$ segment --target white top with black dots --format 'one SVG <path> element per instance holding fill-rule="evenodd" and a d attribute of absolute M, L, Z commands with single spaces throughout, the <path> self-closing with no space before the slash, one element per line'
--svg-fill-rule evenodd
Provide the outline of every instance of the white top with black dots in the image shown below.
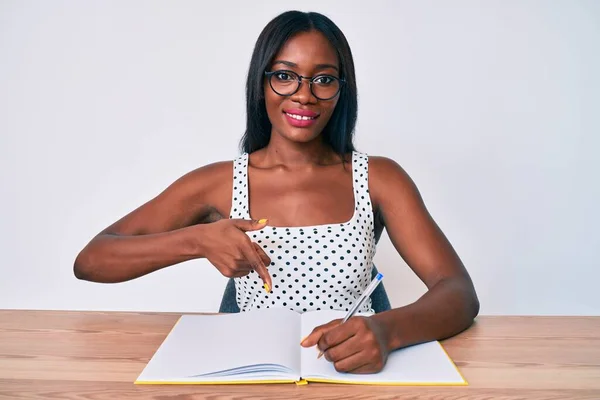
<path fill-rule="evenodd" d="M 352 152 L 352 170 L 355 211 L 351 219 L 344 223 L 297 227 L 279 227 L 267 226 L 259 231 L 247 232 L 252 241 L 259 244 L 272 261 L 268 267 L 273 285 L 271 293 L 266 293 L 261 279 L 255 271 L 244 277 L 235 278 L 236 300 L 241 311 L 263 308 L 276 307 L 288 308 L 298 312 L 326 309 L 348 310 L 369 284 L 372 270 L 372 262 L 376 247 L 374 233 L 374 219 L 368 187 L 368 156 L 358 152 Z M 250 219 L 248 200 L 248 154 L 244 153 L 234 160 L 233 192 L 230 218 Z M 369 298 L 358 311 L 362 312 L 373 312 Z"/>

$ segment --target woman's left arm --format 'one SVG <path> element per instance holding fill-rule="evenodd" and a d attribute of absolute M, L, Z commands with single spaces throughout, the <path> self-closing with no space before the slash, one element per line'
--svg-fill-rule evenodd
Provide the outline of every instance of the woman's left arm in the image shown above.
<path fill-rule="evenodd" d="M 392 243 L 403 259 L 428 288 L 427 292 L 412 304 L 375 315 L 374 319 L 381 324 L 386 336 L 384 340 L 390 350 L 428 341 L 445 339 L 458 333 L 469 327 L 479 312 L 479 302 L 470 276 L 450 243 L 429 213 L 415 184 L 406 172 L 394 161 L 381 157 L 370 157 L 369 162 L 370 191 L 372 203 L 377 205 L 385 227 Z"/>
<path fill-rule="evenodd" d="M 373 373 L 382 369 L 390 351 L 415 344 L 450 337 L 468 328 L 479 312 L 479 303 L 471 278 L 452 246 L 430 215 L 415 184 L 405 171 L 394 161 L 381 157 L 369 157 L 369 189 L 372 204 L 376 206 L 383 223 L 393 244 L 403 259 L 428 288 L 427 292 L 414 303 L 377 314 L 370 317 L 353 317 L 341 326 L 338 319 L 318 327 L 301 344 L 307 348 L 316 344 L 338 371 L 357 373 Z"/>

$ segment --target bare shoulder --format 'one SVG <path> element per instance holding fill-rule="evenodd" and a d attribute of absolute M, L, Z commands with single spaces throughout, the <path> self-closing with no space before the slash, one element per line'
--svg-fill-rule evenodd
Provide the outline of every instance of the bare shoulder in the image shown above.
<path fill-rule="evenodd" d="M 233 172 L 233 161 L 229 161 L 221 161 L 209 164 L 195 169 L 185 174 L 175 181 L 170 187 L 199 195 L 204 194 L 232 180 Z"/>
<path fill-rule="evenodd" d="M 370 178 L 373 173 L 375 178 L 379 178 L 382 174 L 399 173 L 406 174 L 403 168 L 394 160 L 390 158 L 382 156 L 368 156 L 369 166 Z"/>
<path fill-rule="evenodd" d="M 232 191 L 233 169 L 233 160 L 221 161 L 205 165 L 188 172 L 173 183 L 162 193 L 158 197 L 166 197 L 180 200 L 180 204 L 193 209 L 210 207 L 223 215 L 229 211 L 228 208 Z"/>
<path fill-rule="evenodd" d="M 392 159 L 381 156 L 369 156 L 369 187 L 372 199 L 375 206 L 380 205 L 390 198 L 396 198 L 419 197 L 418 189 L 412 179 L 402 166 Z"/>
<path fill-rule="evenodd" d="M 164 232 L 184 227 L 205 220 L 213 220 L 225 217 L 229 210 L 229 201 L 232 189 L 233 161 L 221 161 L 203 166 L 186 173 L 167 186 L 162 192 L 105 229 L 100 233 L 139 234 L 146 234 Z"/>

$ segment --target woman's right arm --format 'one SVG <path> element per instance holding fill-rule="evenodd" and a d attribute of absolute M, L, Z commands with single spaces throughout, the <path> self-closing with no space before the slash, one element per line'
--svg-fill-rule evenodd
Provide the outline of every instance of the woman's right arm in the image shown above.
<path fill-rule="evenodd" d="M 254 268 L 264 277 L 266 270 L 260 271 L 266 262 L 270 262 L 264 253 L 255 247 L 252 255 L 246 246 L 251 243 L 239 225 L 241 235 L 237 233 L 234 224 L 227 220 L 211 224 L 202 224 L 203 221 L 215 221 L 215 215 L 221 215 L 228 211 L 231 190 L 232 162 L 223 162 L 202 167 L 183 176 L 157 196 L 108 227 L 93 238 L 78 255 L 74 264 L 74 274 L 79 279 L 97 282 L 110 283 L 121 282 L 137 278 L 165 267 L 196 258 L 210 258 L 209 253 L 217 247 L 227 246 L 231 248 L 218 248 L 218 255 L 209 261 L 215 263 L 215 258 L 222 258 L 220 254 L 233 255 L 226 260 L 216 260 L 218 269 L 226 276 L 238 276 L 243 272 L 247 273 Z M 239 258 L 239 248 L 234 248 L 236 244 L 251 260 L 252 267 L 244 267 L 239 260 L 233 262 L 233 258 Z M 220 214 L 212 204 L 219 203 L 222 210 Z M 229 239 L 225 243 L 214 236 L 224 236 Z M 252 222 L 248 221 L 248 228 L 253 229 Z M 253 224 L 261 228 L 265 225 Z"/>
<path fill-rule="evenodd" d="M 169 232 L 144 235 L 125 235 L 104 232 L 96 236 L 78 255 L 74 264 L 74 274 L 79 279 L 95 282 L 110 283 L 121 282 L 137 278 L 165 267 L 196 258 L 201 257 L 196 252 L 186 228 L 182 228 Z"/>

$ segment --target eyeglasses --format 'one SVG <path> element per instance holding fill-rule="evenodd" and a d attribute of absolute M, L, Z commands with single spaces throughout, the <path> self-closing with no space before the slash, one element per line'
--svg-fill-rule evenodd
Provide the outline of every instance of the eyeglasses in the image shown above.
<path fill-rule="evenodd" d="M 331 75 L 323 74 L 312 77 L 305 77 L 289 70 L 278 70 L 269 72 L 265 71 L 265 75 L 269 80 L 270 86 L 275 93 L 281 96 L 290 96 L 296 93 L 300 88 L 303 79 L 309 79 L 309 84 L 311 92 L 318 100 L 329 100 L 337 96 L 345 80 Z"/>

